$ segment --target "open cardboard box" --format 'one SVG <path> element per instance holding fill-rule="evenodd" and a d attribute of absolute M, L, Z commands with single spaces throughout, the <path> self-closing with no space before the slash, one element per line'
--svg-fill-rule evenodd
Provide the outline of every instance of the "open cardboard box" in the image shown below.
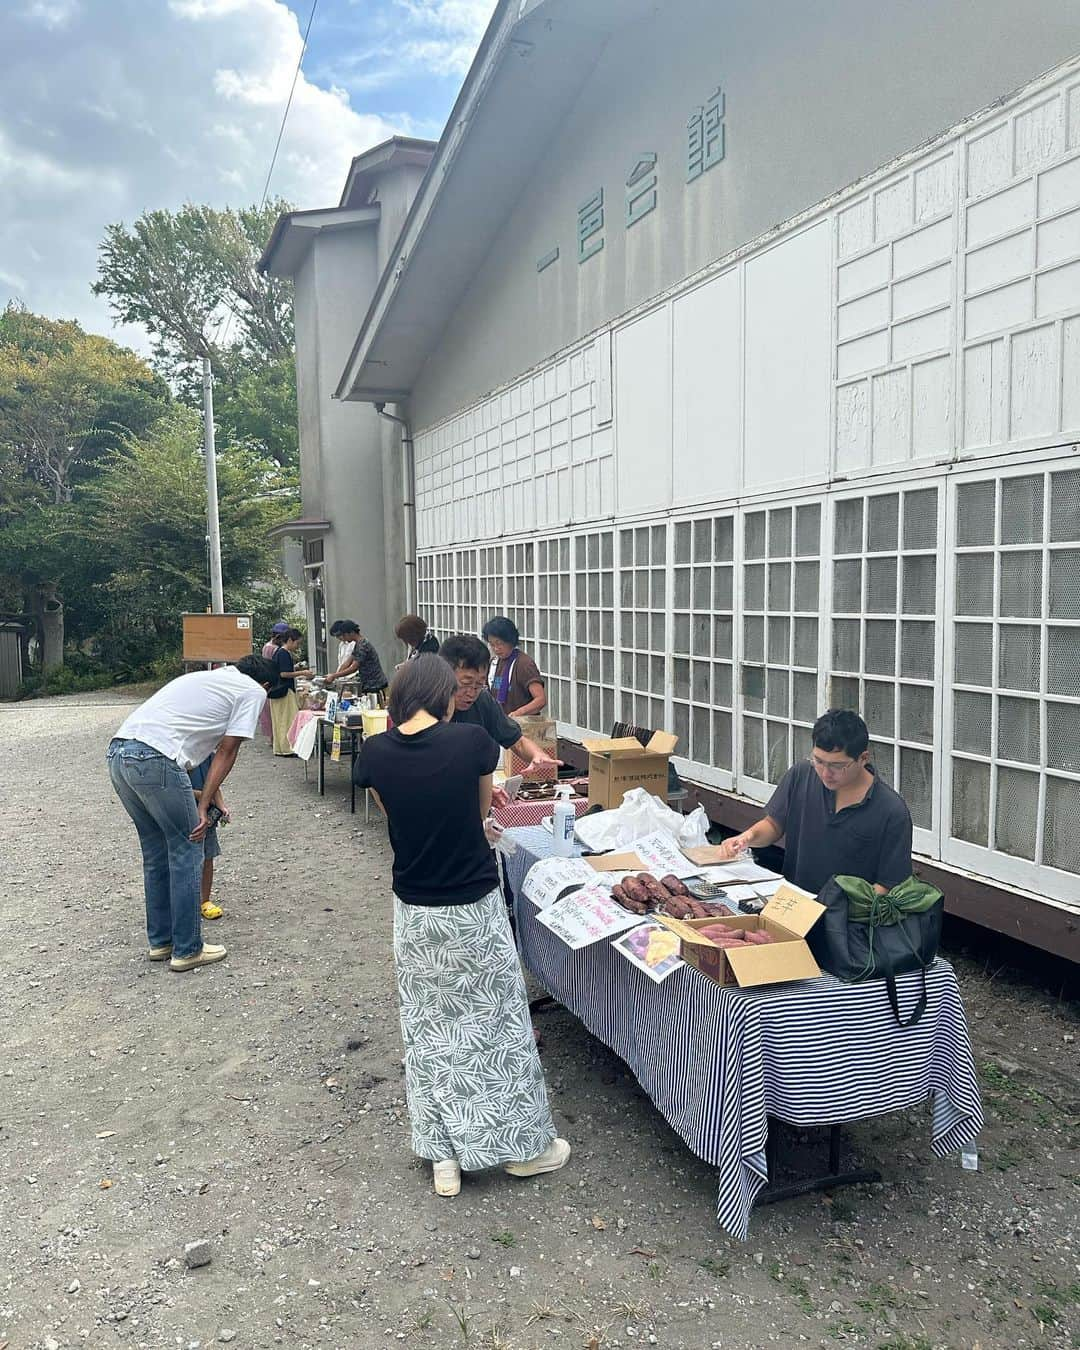
<path fill-rule="evenodd" d="M 581 743 L 589 753 L 589 802 L 607 809 L 620 807 L 627 791 L 640 787 L 666 802 L 668 794 L 668 762 L 678 743 L 678 738 L 672 733 L 657 730 L 644 747 L 636 737 L 585 739 Z"/>
<path fill-rule="evenodd" d="M 735 915 L 702 919 L 678 920 L 658 913 L 652 916 L 680 938 L 680 955 L 686 963 L 722 985 L 734 984 L 744 988 L 818 977 L 821 972 L 805 940 L 806 935 L 826 909 L 808 893 L 784 881 L 760 915 Z M 719 921 L 734 929 L 769 932 L 773 938 L 772 943 L 738 949 L 720 948 L 696 930 Z"/>

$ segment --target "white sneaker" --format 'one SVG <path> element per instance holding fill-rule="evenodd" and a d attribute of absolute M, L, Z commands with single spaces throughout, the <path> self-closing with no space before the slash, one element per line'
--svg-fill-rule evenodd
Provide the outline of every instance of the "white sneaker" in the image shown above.
<path fill-rule="evenodd" d="M 437 1195 L 451 1197 L 459 1194 L 461 1183 L 460 1165 L 454 1160 L 441 1160 L 433 1163 L 434 1188 Z"/>
<path fill-rule="evenodd" d="M 569 1161 L 571 1154 L 571 1145 L 564 1139 L 556 1137 L 544 1152 L 537 1157 L 527 1161 L 508 1163 L 503 1167 L 508 1174 L 520 1177 L 530 1177 L 561 1169 Z"/>
<path fill-rule="evenodd" d="M 224 960 L 227 954 L 227 949 L 221 945 L 204 943 L 200 951 L 192 956 L 180 958 L 174 956 L 170 961 L 170 969 L 175 972 L 185 972 L 206 965 L 212 964 Z"/>

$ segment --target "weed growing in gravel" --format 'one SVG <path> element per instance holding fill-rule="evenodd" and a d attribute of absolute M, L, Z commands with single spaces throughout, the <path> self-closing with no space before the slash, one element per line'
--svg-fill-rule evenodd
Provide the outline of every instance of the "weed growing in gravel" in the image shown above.
<path fill-rule="evenodd" d="M 706 1257 L 698 1261 L 699 1268 L 718 1278 L 726 1277 L 730 1273 L 731 1267 L 731 1261 L 726 1257 L 715 1258 L 711 1257 Z"/>
<path fill-rule="evenodd" d="M 507 1248 L 514 1246 L 516 1241 L 515 1235 L 510 1230 L 502 1230 L 490 1234 L 491 1241 Z"/>

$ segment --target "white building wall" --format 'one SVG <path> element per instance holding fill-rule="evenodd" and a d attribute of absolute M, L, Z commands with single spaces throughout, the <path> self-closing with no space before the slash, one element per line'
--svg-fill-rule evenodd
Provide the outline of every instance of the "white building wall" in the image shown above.
<path fill-rule="evenodd" d="M 908 798 L 920 852 L 1077 905 L 1080 856 L 1080 462 L 1071 439 L 1080 434 L 1080 70 L 1074 62 L 1013 101 L 796 220 L 767 246 L 730 259 L 417 438 L 421 602 L 439 631 L 476 627 L 491 612 L 510 612 L 551 681 L 553 709 L 568 732 L 606 731 L 616 718 L 679 733 L 682 769 L 695 779 L 763 800 L 792 759 L 809 751 L 809 726 L 826 703 L 860 707 L 869 722 L 878 770 Z"/>

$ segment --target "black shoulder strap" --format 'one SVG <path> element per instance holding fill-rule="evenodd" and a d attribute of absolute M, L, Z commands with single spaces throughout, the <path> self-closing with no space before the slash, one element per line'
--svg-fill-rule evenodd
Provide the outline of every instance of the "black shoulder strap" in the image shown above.
<path fill-rule="evenodd" d="M 922 988 L 919 998 L 911 1015 L 906 1021 L 902 1019 L 899 1007 L 898 991 L 895 978 L 892 974 L 885 977 L 889 1000 L 898 1024 L 905 1029 L 917 1025 L 926 1009 L 928 1001 L 928 995 L 926 975 L 926 970 L 924 966 L 921 970 L 922 980 Z"/>

